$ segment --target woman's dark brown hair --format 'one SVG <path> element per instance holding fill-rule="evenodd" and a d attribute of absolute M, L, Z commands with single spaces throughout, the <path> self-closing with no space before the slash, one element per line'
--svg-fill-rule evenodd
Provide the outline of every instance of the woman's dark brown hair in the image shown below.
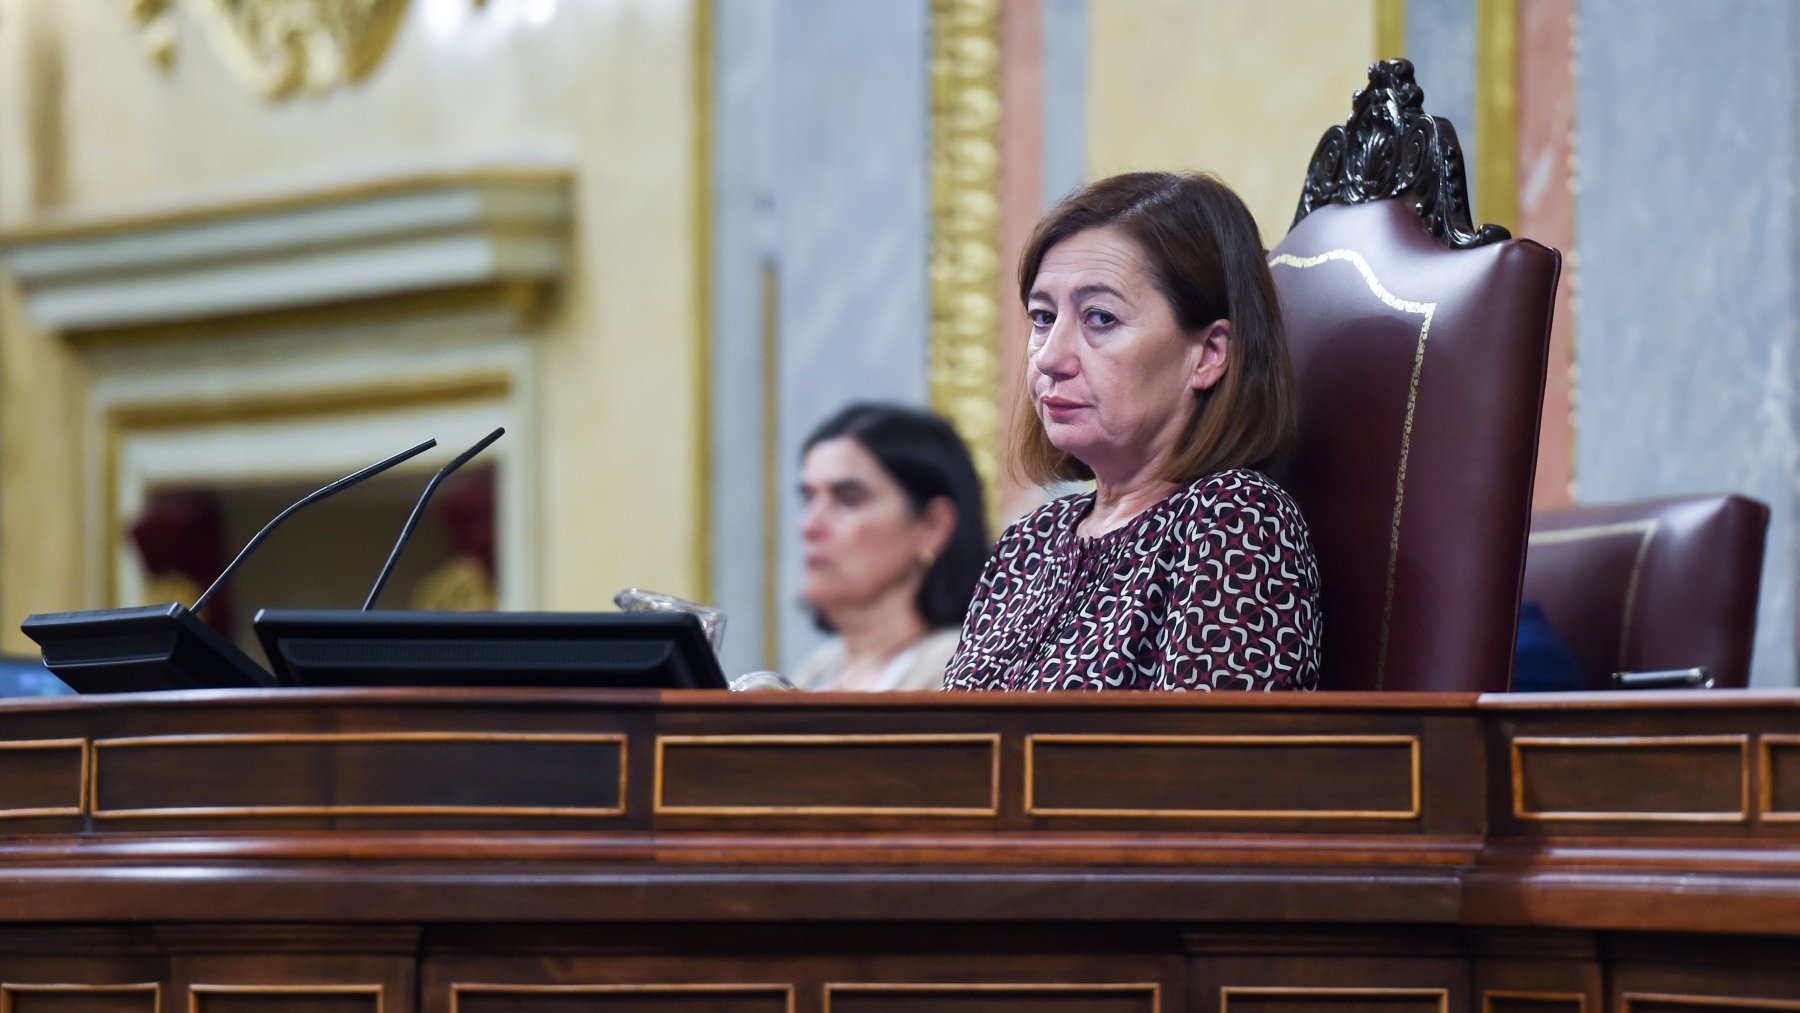
<path fill-rule="evenodd" d="M 1041 220 L 1022 253 L 1019 268 L 1019 297 L 1027 304 L 1042 261 L 1051 247 L 1083 231 L 1110 226 L 1120 229 L 1137 244 L 1151 270 L 1155 286 L 1172 307 L 1176 324 L 1187 334 L 1196 334 L 1217 320 L 1229 320 L 1231 329 L 1224 375 L 1210 389 L 1197 392 L 1178 443 L 1160 477 L 1182 483 L 1219 470 L 1264 465 L 1284 447 L 1296 427 L 1291 371 L 1278 304 L 1257 226 L 1241 199 L 1214 176 L 1199 173 L 1135 172 L 1093 182 L 1066 197 Z M 1029 390 L 1015 400 L 1012 434 L 1013 465 L 1022 478 L 1033 483 L 1094 477 L 1088 466 L 1052 445 L 1044 432 Z"/>
<path fill-rule="evenodd" d="M 946 498 L 955 512 L 955 522 L 947 544 L 928 567 L 915 600 L 920 617 L 933 629 L 959 627 L 966 615 L 978 581 L 992 548 L 987 535 L 983 488 L 966 444 L 947 421 L 927 411 L 895 404 L 859 403 L 850 405 L 819 425 L 803 442 L 802 457 L 816 445 L 829 439 L 846 438 L 856 441 L 901 488 L 916 519 L 934 498 Z M 825 631 L 834 631 L 822 614 L 814 613 L 815 622 Z"/>

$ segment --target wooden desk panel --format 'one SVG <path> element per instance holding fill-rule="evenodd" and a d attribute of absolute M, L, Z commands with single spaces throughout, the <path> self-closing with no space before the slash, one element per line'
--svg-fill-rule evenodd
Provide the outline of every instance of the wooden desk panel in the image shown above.
<path fill-rule="evenodd" d="M 0 707 L 0 1013 L 71 1009 L 406 1011 L 777 1009 L 800 1011 L 1079 1009 L 1580 1011 L 1706 1008 L 1800 998 L 1800 973 L 1785 956 L 1800 939 L 1800 694 L 1743 692 L 1478 698 L 1452 695 L 988 696 L 317 690 L 18 701 Z"/>

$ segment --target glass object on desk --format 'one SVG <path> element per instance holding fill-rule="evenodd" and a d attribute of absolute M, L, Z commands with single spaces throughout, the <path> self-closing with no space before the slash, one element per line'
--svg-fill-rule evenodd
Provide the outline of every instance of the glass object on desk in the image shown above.
<path fill-rule="evenodd" d="M 767 670 L 756 670 L 729 679 L 729 689 L 735 692 L 770 691 L 797 691 L 798 687 L 778 672 Z"/>
<path fill-rule="evenodd" d="M 717 608 L 669 595 L 629 586 L 617 594 L 613 602 L 624 612 L 684 612 L 697 616 L 715 654 L 721 649 L 727 617 L 725 612 Z"/>

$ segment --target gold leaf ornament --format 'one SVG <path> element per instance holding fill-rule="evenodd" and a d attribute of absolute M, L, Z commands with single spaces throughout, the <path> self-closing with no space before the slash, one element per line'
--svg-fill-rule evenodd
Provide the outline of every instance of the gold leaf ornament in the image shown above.
<path fill-rule="evenodd" d="M 124 0 L 126 11 L 140 30 L 140 41 L 148 55 L 162 68 L 172 65 L 176 52 L 177 33 L 173 18 L 177 7 L 199 25 L 212 47 L 241 81 L 267 99 L 282 99 L 301 92 L 317 95 L 354 82 L 368 74 L 385 54 L 407 10 L 410 0 Z"/>

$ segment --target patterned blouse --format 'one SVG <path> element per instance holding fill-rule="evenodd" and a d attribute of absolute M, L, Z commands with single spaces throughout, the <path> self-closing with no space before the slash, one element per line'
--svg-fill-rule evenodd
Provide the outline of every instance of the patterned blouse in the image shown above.
<path fill-rule="evenodd" d="M 1153 690 L 1316 689 L 1321 635 L 1318 569 L 1304 521 L 1287 493 L 1261 473 L 1239 469 L 1207 475 L 1146 510 L 1121 527 L 1094 538 L 1079 537 L 1076 526 L 1092 510 L 1093 493 L 1057 499 L 1019 520 L 1003 535 L 977 587 L 958 648 L 946 671 L 946 690 L 1148 689 Z"/>

